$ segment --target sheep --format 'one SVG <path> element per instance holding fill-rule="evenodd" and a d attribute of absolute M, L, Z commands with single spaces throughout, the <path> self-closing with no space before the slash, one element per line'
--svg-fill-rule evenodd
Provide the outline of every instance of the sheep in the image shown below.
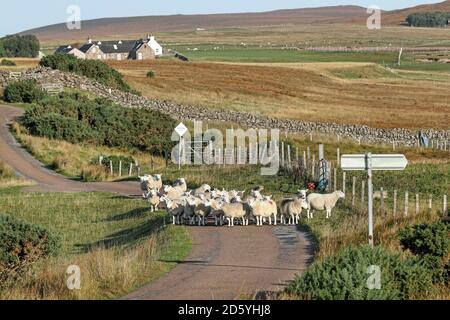
<path fill-rule="evenodd" d="M 243 203 L 226 203 L 222 201 L 219 202 L 219 207 L 223 212 L 224 217 L 228 219 L 228 226 L 230 227 L 234 226 L 234 219 L 237 218 L 242 218 L 243 220 L 243 225 L 248 225 L 248 221 L 246 218 L 247 211 L 246 211 Z"/>
<path fill-rule="evenodd" d="M 308 219 L 313 218 L 313 210 L 323 211 L 326 210 L 326 217 L 327 219 L 331 217 L 331 212 L 334 207 L 339 199 L 345 199 L 345 194 L 341 191 L 336 191 L 330 194 L 321 194 L 313 193 L 307 196 L 307 201 L 308 207 L 307 211 L 307 215 Z"/>
<path fill-rule="evenodd" d="M 271 197 L 265 197 L 262 199 L 256 199 L 254 198 L 249 200 L 248 204 L 251 208 L 252 215 L 256 217 L 257 225 L 262 227 L 264 218 L 269 218 L 269 225 L 273 224 L 272 223 L 272 214 L 274 217 L 274 225 L 278 224 L 277 223 L 277 212 L 278 210 L 275 201 L 271 200 Z"/>
<path fill-rule="evenodd" d="M 181 198 L 185 192 L 180 189 L 179 188 L 166 185 L 166 186 L 163 187 L 162 194 L 164 194 L 167 198 L 172 199 L 172 200 Z"/>
<path fill-rule="evenodd" d="M 208 184 L 204 184 L 198 188 L 194 190 L 194 195 L 210 193 L 211 192 L 211 188 Z"/>
<path fill-rule="evenodd" d="M 220 200 L 216 199 L 211 199 L 209 201 L 211 209 L 210 216 L 213 216 L 215 220 L 215 224 L 216 226 L 220 223 L 221 227 L 223 223 L 223 221 L 224 213 L 220 205 Z"/>
<path fill-rule="evenodd" d="M 298 224 L 300 215 L 303 209 L 308 210 L 309 206 L 308 206 L 306 198 L 306 194 L 307 190 L 298 190 L 298 195 L 294 198 L 289 198 L 282 200 L 280 205 L 281 215 L 281 223 L 285 223 L 285 219 L 288 218 L 288 224 Z"/>
<path fill-rule="evenodd" d="M 167 213 L 172 216 L 174 226 L 176 224 L 180 224 L 180 218 L 183 213 L 184 213 L 185 205 L 183 202 L 174 202 L 176 201 L 170 199 L 163 196 L 160 200 L 165 203 Z"/>
<path fill-rule="evenodd" d="M 187 190 L 187 184 L 185 179 L 184 178 L 180 178 L 173 183 L 172 187 L 180 190 L 184 192 L 188 191 Z"/>
<path fill-rule="evenodd" d="M 146 197 L 144 192 L 148 192 L 152 190 L 158 190 L 162 188 L 162 174 L 158 174 L 153 176 L 150 175 L 146 175 L 142 177 L 139 177 L 140 181 L 140 185 L 141 189 L 144 193 L 143 194 L 144 199 Z"/>
<path fill-rule="evenodd" d="M 205 218 L 210 215 L 210 214 L 212 210 L 211 206 L 211 202 L 207 200 L 205 196 L 201 195 L 200 197 L 188 199 L 189 204 L 193 206 L 195 215 L 198 219 L 198 225 L 205 225 Z"/>
<path fill-rule="evenodd" d="M 155 212 L 157 210 L 160 203 L 160 197 L 158 191 L 154 190 L 151 190 L 146 196 L 149 203 L 151 212 Z"/>

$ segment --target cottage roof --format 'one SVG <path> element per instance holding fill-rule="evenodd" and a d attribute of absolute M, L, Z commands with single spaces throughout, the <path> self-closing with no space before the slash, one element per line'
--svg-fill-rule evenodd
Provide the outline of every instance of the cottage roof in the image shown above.
<path fill-rule="evenodd" d="M 73 47 L 69 46 L 65 45 L 67 46 L 62 46 L 58 47 L 56 51 L 54 52 L 57 53 L 68 53 L 74 49 Z"/>
<path fill-rule="evenodd" d="M 95 44 L 91 43 L 86 43 L 88 44 L 85 44 L 78 49 L 83 52 L 84 53 L 85 53 Z"/>
<path fill-rule="evenodd" d="M 127 41 L 106 41 L 102 42 L 99 46 L 102 51 L 106 54 L 111 53 L 127 53 L 131 52 L 138 42 L 134 40 L 129 40 Z"/>

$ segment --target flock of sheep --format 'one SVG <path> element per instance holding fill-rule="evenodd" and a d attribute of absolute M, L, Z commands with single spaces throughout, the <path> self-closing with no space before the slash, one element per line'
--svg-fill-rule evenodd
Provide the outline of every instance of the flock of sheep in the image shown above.
<path fill-rule="evenodd" d="M 308 219 L 313 218 L 313 210 L 326 211 L 326 217 L 330 219 L 331 213 L 338 200 L 345 197 L 344 192 L 338 191 L 328 194 L 311 193 L 307 195 L 308 190 L 299 190 L 295 197 L 283 199 L 278 205 L 272 198 L 261 193 L 264 188 L 260 187 L 253 189 L 249 195 L 245 196 L 245 191 L 212 189 L 207 183 L 194 190 L 188 190 L 186 180 L 182 178 L 177 180 L 173 185 L 163 185 L 161 175 L 147 175 L 140 178 L 140 185 L 144 198 L 148 200 L 152 212 L 159 209 L 165 209 L 172 218 L 174 224 L 191 224 L 206 225 L 209 218 L 213 218 L 216 226 L 227 222 L 229 226 L 234 226 L 235 220 L 244 225 L 249 225 L 250 221 L 256 222 L 257 227 L 267 223 L 277 225 L 278 218 L 281 224 L 298 224 L 302 211 L 306 209 Z"/>

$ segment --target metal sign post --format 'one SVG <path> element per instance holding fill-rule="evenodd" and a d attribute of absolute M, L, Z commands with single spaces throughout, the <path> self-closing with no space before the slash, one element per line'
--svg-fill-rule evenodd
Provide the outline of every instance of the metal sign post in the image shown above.
<path fill-rule="evenodd" d="M 365 154 L 347 155 L 343 155 L 341 159 L 341 166 L 344 171 L 366 171 L 367 175 L 368 195 L 368 223 L 369 245 L 373 247 L 374 246 L 373 223 L 373 184 L 372 180 L 373 176 L 373 171 L 400 170 L 404 170 L 407 166 L 408 162 L 405 156 L 400 154 L 377 154 L 367 153 Z"/>

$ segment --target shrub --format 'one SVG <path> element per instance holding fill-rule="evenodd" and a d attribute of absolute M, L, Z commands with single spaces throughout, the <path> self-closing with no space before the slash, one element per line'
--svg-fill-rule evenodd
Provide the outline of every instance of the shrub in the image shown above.
<path fill-rule="evenodd" d="M 120 73 L 103 62 L 98 60 L 85 60 L 79 59 L 74 56 L 65 54 L 57 53 L 59 54 L 50 55 L 43 58 L 39 63 L 43 66 L 48 67 L 66 72 L 70 72 L 85 76 L 105 85 L 127 92 L 131 91 L 130 86 L 125 81 Z"/>
<path fill-rule="evenodd" d="M 287 293 L 296 295 L 304 299 L 334 300 L 385 299 L 406 299 L 416 297 L 430 289 L 432 284 L 428 270 L 412 259 L 402 260 L 399 255 L 393 253 L 381 247 L 372 248 L 368 246 L 356 248 L 352 247 L 341 250 L 336 256 L 330 257 L 314 265 L 301 276 L 297 276 L 295 280 L 286 289 Z M 370 275 L 369 266 L 379 266 L 381 273 L 381 289 L 368 289 L 367 282 Z"/>
<path fill-rule="evenodd" d="M 147 74 L 146 76 L 149 78 L 153 78 L 156 77 L 156 72 L 154 70 L 150 70 Z"/>
<path fill-rule="evenodd" d="M 31 265 L 39 259 L 57 254 L 61 246 L 61 241 L 60 237 L 43 228 L 18 220 L 10 215 L 0 214 L 0 283 L 4 281 L 8 278 L 17 276 L 27 269 Z"/>
<path fill-rule="evenodd" d="M 448 257 L 450 249 L 450 244 L 449 229 L 447 224 L 440 221 L 438 221 L 431 224 L 423 224 L 405 227 L 404 229 L 399 230 L 400 242 L 403 248 L 410 251 L 415 255 L 419 256 L 421 263 L 431 272 L 435 283 L 442 282 L 448 283 L 450 278 L 449 271 L 449 261 Z"/>
<path fill-rule="evenodd" d="M 9 84 L 6 88 L 4 92 L 4 97 L 5 101 L 15 103 L 31 103 L 36 102 L 45 97 L 46 93 L 37 86 L 37 82 L 34 80 L 23 80 Z"/>
<path fill-rule="evenodd" d="M 63 94 L 59 97 L 46 97 L 28 109 L 22 118 L 21 122 L 31 134 L 65 140 L 73 143 L 86 142 L 92 142 L 100 145 L 145 151 L 155 154 L 160 154 L 172 148 L 171 136 L 175 121 L 161 112 L 147 109 L 130 109 L 115 105 L 111 101 L 104 99 L 91 100 L 81 95 Z"/>
<path fill-rule="evenodd" d="M 5 59 L 2 59 L 0 63 L 1 66 L 15 66 L 17 65 L 14 61 Z"/>

